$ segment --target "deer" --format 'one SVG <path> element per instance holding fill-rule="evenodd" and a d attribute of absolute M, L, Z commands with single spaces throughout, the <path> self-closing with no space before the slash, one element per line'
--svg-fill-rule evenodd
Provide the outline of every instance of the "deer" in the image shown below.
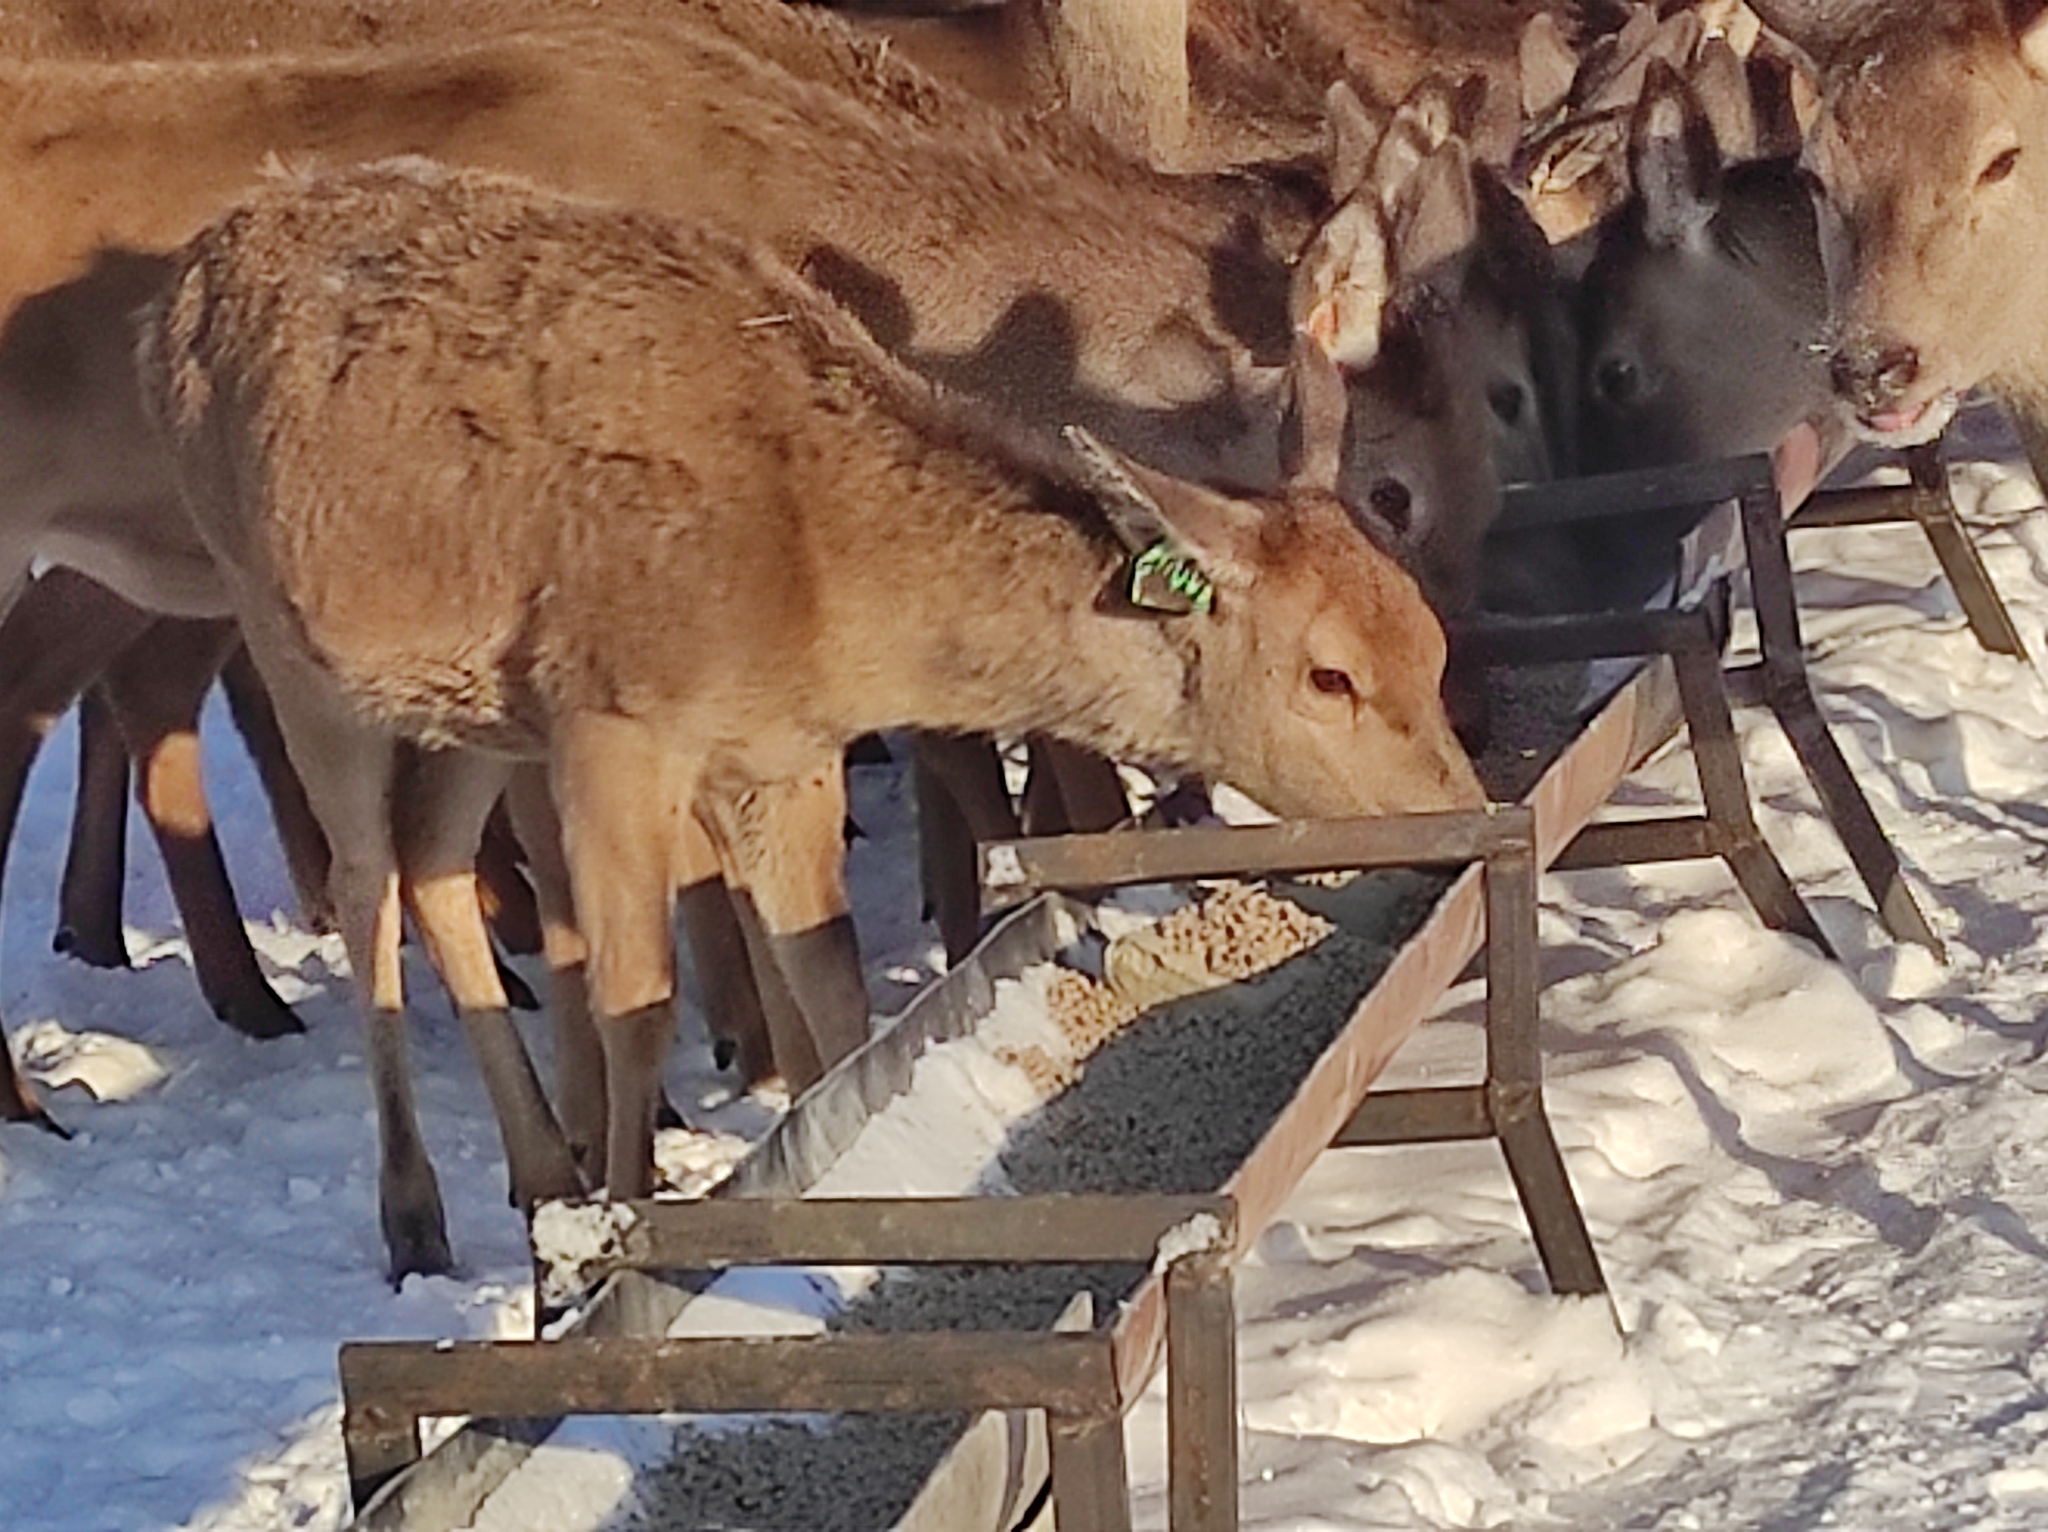
<path fill-rule="evenodd" d="M 1298 201 L 1252 178 L 1161 178 L 1059 128 L 1001 123 L 971 132 L 950 114 L 944 134 L 913 132 L 858 50 L 822 51 L 830 83 L 796 79 L 711 28 L 564 32 L 370 56 L 120 65 L 34 64 L 0 74 L 19 99 L 14 170 L 0 172 L 39 238 L 7 270 L 22 291 L 59 280 L 105 237 L 153 249 L 221 204 L 272 153 L 352 158 L 377 147 L 426 149 L 656 206 L 725 216 L 773 239 L 846 297 L 885 338 L 919 351 L 928 367 L 1044 418 L 1067 415 L 1169 469 L 1224 481 L 1271 482 L 1286 374 L 1286 251 L 1316 227 Z M 1452 148 L 1417 197 L 1394 211 L 1352 194 L 1351 253 L 1319 265 L 1331 286 L 1322 332 L 1351 369 L 1355 451 L 1345 455 L 1345 500 L 1453 604 L 1463 600 L 1494 493 L 1483 376 L 1445 389 L 1433 361 L 1469 308 L 1436 295 L 1405 317 L 1386 285 L 1393 259 L 1455 252 L 1444 231 L 1471 225 Z M 83 546 L 66 556 L 119 589 L 127 558 Z M 0 526 L 0 569 L 25 552 L 42 529 Z M 175 174 L 160 174 L 153 142 L 186 122 Z M 1530 431 L 1532 385 L 1511 377 L 1502 392 Z M 1377 365 L 1378 331 L 1390 314 L 1400 365 Z M 819 27 L 793 29 L 790 56 L 818 54 Z M 81 183 L 105 189 L 82 216 L 66 189 Z M 1370 166 L 1367 132 L 1351 132 L 1351 168 Z M 774 24 L 752 13 L 750 40 Z M 719 145 L 706 174 L 705 134 Z"/>
<path fill-rule="evenodd" d="M 1248 503 L 1168 477 L 1075 431 L 1080 462 L 898 364 L 835 305 L 764 251 L 702 226 L 545 195 L 518 181 L 409 163 L 259 193 L 184 250 L 141 338 L 142 387 L 198 531 L 215 556 L 335 854 L 334 897 L 363 998 L 385 1143 L 384 1223 L 394 1274 L 446 1265 L 437 1195 L 409 1115 L 394 947 L 401 888 L 464 1011 L 501 1009 L 466 880 L 475 831 L 515 759 L 544 762 L 580 929 L 609 1105 L 604 1184 L 614 1198 L 647 1188 L 653 1085 L 669 1026 L 673 813 L 705 781 L 733 790 L 835 774 L 846 741 L 881 728 L 1047 731 L 1110 754 L 1173 760 L 1237 782 L 1280 812 L 1314 816 L 1477 806 L 1485 799 L 1438 700 L 1442 633 L 1412 578 L 1362 536 L 1327 490 Z M 1147 613 L 1132 547 L 1178 563 L 1182 617 Z M 386 797 L 397 738 L 433 743 L 404 798 Z M 467 486 L 460 517 L 434 514 L 430 484 Z M 479 562 L 460 550 L 480 535 L 498 554 Z M 613 359 L 639 357 L 628 384 Z"/>
<path fill-rule="evenodd" d="M 2047 206 L 2048 28 L 2039 7 L 2016 0 L 1942 0 L 1913 14 L 1811 4 L 1759 3 L 1764 21 L 1809 54 L 1822 80 L 1820 113 L 1807 132 L 1803 162 L 1816 196 L 1828 296 L 1831 382 L 1863 438 L 1890 447 L 1938 437 L 1966 389 L 1986 384 L 2009 406 L 2037 476 L 2048 470 L 2048 328 L 2040 322 L 2034 242 Z"/>
<path fill-rule="evenodd" d="M 1674 61 L 1651 46 L 1638 49 L 1640 93 L 1628 104 L 1619 171 L 1581 178 L 1633 189 L 1590 230 L 1590 258 L 1579 285 L 1579 463 L 1587 472 L 1606 473 L 1775 449 L 1801 423 L 1815 423 L 1833 456 L 1847 443 L 1831 398 L 1825 347 L 1826 300 L 1814 214 L 1800 172 L 1792 76 L 1761 48 L 1745 68 L 1721 38 L 1699 38 Z M 1674 539 L 1658 527 L 1633 520 L 1626 529 L 1600 526 L 1518 535 L 1490 572 L 1489 605 L 1535 612 L 1641 603 L 1669 574 Z M 1595 121 L 1618 108 L 1611 92 L 1595 92 Z"/>
<path fill-rule="evenodd" d="M 1418 7 L 1373 0 L 1088 0 L 1007 0 L 941 14 L 887 14 L 887 5 L 850 11 L 855 26 L 886 36 L 895 49 L 936 75 L 1011 111 L 1072 113 L 1132 154 L 1168 168 L 1197 169 L 1310 156 L 1321 133 L 1323 94 L 1340 80 L 1355 89 L 1381 122 L 1427 78 L 1470 79 L 1485 123 L 1477 144 L 1483 158 L 1505 163 L 1514 134 L 1516 95 L 1525 53 L 1517 38 L 1530 27 L 1559 38 L 1569 9 L 1539 0 L 1516 0 L 1508 6 L 1452 3 Z"/>

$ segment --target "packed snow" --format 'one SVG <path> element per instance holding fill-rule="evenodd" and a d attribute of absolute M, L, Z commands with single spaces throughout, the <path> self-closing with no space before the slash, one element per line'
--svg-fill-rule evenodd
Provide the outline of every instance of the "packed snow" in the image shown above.
<path fill-rule="evenodd" d="M 1246 1526 L 1294 1532 L 1507 1527 L 2020 1529 L 2048 1522 L 2048 1021 L 2048 691 L 2031 667 L 1978 650 L 1918 534 L 1904 528 L 1801 533 L 1793 543 L 1824 706 L 1949 949 L 1947 965 L 1883 937 L 1780 733 L 1761 711 L 1739 718 L 1764 827 L 1845 958 L 1839 965 L 1758 926 L 1716 865 L 1572 874 L 1545 880 L 1545 1015 L 1552 1115 L 1613 1291 L 1613 1303 L 1549 1297 L 1497 1152 L 1485 1143 L 1326 1154 L 1239 1271 Z M 411 959 L 422 1116 L 444 1182 L 461 1274 L 388 1288 L 376 1231 L 370 1104 L 338 946 L 297 932 L 252 777 L 222 727 L 211 760 L 225 843 L 260 951 L 311 1029 L 305 1037 L 250 1043 L 215 1022 L 197 995 L 147 838 L 132 837 L 130 973 L 92 973 L 47 950 L 69 801 L 69 734 L 37 773 L 9 867 L 0 976 L 10 1038 L 75 1140 L 0 1127 L 0 1527 L 61 1531 L 334 1529 L 346 1522 L 333 1354 L 343 1338 L 525 1334 L 532 1276 L 479 1081 L 423 966 Z M 894 1010 L 935 965 L 911 890 L 906 784 L 887 767 L 857 773 L 855 873 L 878 1006 Z M 2005 465 L 1970 462 L 1954 478 L 1991 570 L 2035 653 L 2048 655 L 2048 528 L 2030 480 Z M 563 1440 L 583 1472 L 535 1475 L 520 1520 L 560 1528 L 617 1524 L 633 1501 L 628 1461 L 658 1450 L 665 1428 L 645 1422 Z M 732 1096 L 691 1021 L 671 1086 L 695 1129 L 663 1142 L 669 1173 L 704 1185 L 766 1128 L 778 1103 Z M 1396 1082 L 1466 1078 L 1476 1057 L 1476 993 L 1465 987 L 1395 1064 Z M 1163 1404 L 1155 1391 L 1129 1422 L 1140 1525 L 1164 1526 Z M 1627 804 L 1690 799 L 1690 758 L 1674 748 L 1629 779 Z M 986 1127 L 960 1126 L 960 1168 L 987 1159 Z M 800 1329 L 816 1300 L 790 1286 L 779 1306 Z"/>

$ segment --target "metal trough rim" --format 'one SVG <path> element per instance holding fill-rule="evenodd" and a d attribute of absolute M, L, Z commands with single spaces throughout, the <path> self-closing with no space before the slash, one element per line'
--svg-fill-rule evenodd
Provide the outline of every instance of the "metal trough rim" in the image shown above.
<path fill-rule="evenodd" d="M 1094 922 L 1093 908 L 1059 894 L 1039 895 L 1004 919 L 963 963 L 916 998 L 893 1024 L 845 1060 L 801 1100 L 711 1196 L 799 1196 L 838 1157 L 869 1116 L 907 1088 L 916 1060 L 932 1045 L 964 1034 L 989 1007 L 995 983 L 1049 958 Z M 1239 1200 L 1238 1248 L 1248 1248 L 1314 1159 L 1331 1143 L 1377 1076 L 1483 944 L 1482 870 L 1473 865 L 1456 878 L 1354 1009 L 1351 1019 L 1297 1086 L 1291 1100 L 1221 1190 Z M 1634 765 L 1672 736 L 1682 716 L 1671 662 L 1658 656 L 1642 662 L 1580 729 L 1521 800 L 1535 811 L 1538 866 L 1547 868 Z M 543 1419 L 470 1421 L 379 1491 L 351 1525 L 358 1532 L 434 1532 L 461 1527 L 560 1421 Z M 613 1275 L 566 1332 L 584 1336 L 664 1333 L 696 1289 L 631 1271 Z M 1130 1395 L 1143 1387 L 1162 1354 L 1165 1309 L 1163 1280 L 1154 1272 L 1132 1291 L 1113 1330 L 1118 1383 Z M 962 1453 L 1001 1454 L 1011 1479 L 1032 1449 L 982 1418 L 970 1425 L 926 1485 L 903 1524 L 939 1525 L 924 1508 L 948 1477 L 989 1473 L 989 1464 L 966 1462 Z"/>

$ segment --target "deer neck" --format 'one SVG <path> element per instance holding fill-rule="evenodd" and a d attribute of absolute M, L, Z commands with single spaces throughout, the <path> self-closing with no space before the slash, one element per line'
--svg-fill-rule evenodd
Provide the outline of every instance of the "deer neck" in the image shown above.
<path fill-rule="evenodd" d="M 860 731 L 900 725 L 955 732 L 1050 733 L 1121 757 L 1190 763 L 1196 748 L 1190 715 L 1200 668 L 1194 623 L 1213 621 L 1205 617 L 1168 618 L 1118 611 L 1105 599 L 1127 564 L 1127 555 L 1060 515 L 1010 501 L 922 530 L 923 556 L 907 554 L 900 521 L 889 546 L 870 549 L 865 569 L 885 576 L 846 593 L 826 632 L 869 634 L 879 641 L 833 658 L 858 676 L 842 675 L 839 693 L 866 697 L 869 715 L 856 720 Z"/>

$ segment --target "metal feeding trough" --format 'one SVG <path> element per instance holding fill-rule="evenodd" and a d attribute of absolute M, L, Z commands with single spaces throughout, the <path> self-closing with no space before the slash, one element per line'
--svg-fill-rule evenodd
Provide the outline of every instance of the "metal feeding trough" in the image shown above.
<path fill-rule="evenodd" d="M 1051 1508 L 1064 1532 L 1129 1526 L 1121 1416 L 1164 1360 L 1168 1373 L 1171 1525 L 1179 1532 L 1236 1527 L 1237 1461 L 1230 1271 L 1326 1146 L 1498 1138 L 1554 1289 L 1596 1295 L 1604 1282 L 1544 1113 L 1537 1029 L 1536 877 L 1540 869 L 1721 856 L 1767 923 L 1826 942 L 1755 825 L 1733 729 L 1722 655 L 1729 574 L 1746 560 L 1757 595 L 1765 698 L 1777 713 L 1891 930 L 1933 943 L 1892 852 L 1819 716 L 1805 674 L 1770 463 L 1760 458 L 1518 492 L 1515 513 L 1529 523 L 1701 506 L 1682 558 L 1684 603 L 1670 610 L 1485 625 L 1471 637 L 1500 666 L 1575 664 L 1564 686 L 1503 685 L 1483 777 L 1504 807 L 1480 814 L 1073 837 L 984 847 L 984 880 L 992 905 L 1018 906 L 966 960 L 812 1090 L 708 1200 L 615 1207 L 601 1288 L 558 1340 L 344 1346 L 344 1431 L 362 1532 L 437 1532 L 462 1526 L 565 1413 L 841 1411 L 830 1428 L 774 1436 L 780 1488 L 753 1486 L 744 1512 L 676 1500 L 672 1525 L 1009 1532 Z M 1373 868 L 1351 886 L 1383 893 L 1339 962 L 1310 951 L 1282 966 L 1338 962 L 1328 981 L 1285 991 L 1283 1010 L 1191 1025 L 1178 1001 L 1146 1013 L 1115 1036 L 1004 1151 L 1018 1198 L 800 1201 L 911 1080 L 918 1058 L 988 1018 L 998 981 L 1053 958 L 1097 917 L 1060 888 Z M 714 1269 L 835 1262 L 931 1268 L 945 1303 L 909 1275 L 831 1334 L 801 1339 L 669 1339 L 668 1329 Z M 1374 1079 L 1483 945 L 1487 978 L 1485 1078 L 1472 1085 L 1367 1094 Z M 1690 727 L 1706 811 L 1591 825 L 1622 776 L 1684 724 Z M 856 1509 L 844 1493 L 800 1507 L 777 1496 L 852 1465 L 870 1482 L 893 1456 L 901 1473 Z M 1173 1113 L 1215 1113 L 1215 1058 L 1228 1057 L 1233 1120 L 1189 1159 Z M 1150 1088 L 1143 1111 L 1097 1110 L 1121 1074 Z M 430 1454 L 419 1453 L 422 1418 L 475 1417 Z M 1619 660 L 1600 695 L 1582 689 L 1591 660 Z M 703 1439 L 702 1454 L 749 1450 L 736 1430 Z M 906 1418 L 921 1422 L 910 1450 L 886 1449 Z M 715 1481 L 692 1454 L 683 1481 Z"/>

